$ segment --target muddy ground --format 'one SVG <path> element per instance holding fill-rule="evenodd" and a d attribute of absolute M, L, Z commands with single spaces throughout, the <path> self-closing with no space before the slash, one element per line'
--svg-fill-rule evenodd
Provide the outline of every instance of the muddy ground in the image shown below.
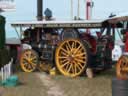
<path fill-rule="evenodd" d="M 0 96 L 112 96 L 111 83 L 111 81 L 115 74 L 113 70 L 108 70 L 110 71 L 106 71 L 98 73 L 97 73 L 93 79 L 90 79 L 85 76 L 82 76 L 75 78 L 64 77 L 63 75 L 50 76 L 50 75 L 43 72 L 37 72 L 29 73 L 21 72 L 15 73 L 18 75 L 19 79 L 20 82 L 18 86 L 14 87 L 0 87 Z"/>

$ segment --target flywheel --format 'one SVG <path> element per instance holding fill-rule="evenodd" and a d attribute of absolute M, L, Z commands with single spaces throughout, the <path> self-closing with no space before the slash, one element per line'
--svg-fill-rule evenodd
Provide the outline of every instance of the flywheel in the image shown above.
<path fill-rule="evenodd" d="M 80 40 L 76 39 L 67 39 L 61 42 L 56 50 L 55 57 L 56 65 L 59 71 L 64 75 L 70 77 L 74 77 L 78 76 L 84 71 L 88 61 L 88 54 L 86 46 L 84 46 L 84 45 Z"/>
<path fill-rule="evenodd" d="M 30 49 L 27 49 L 25 50 L 21 53 L 20 62 L 21 67 L 23 71 L 28 72 L 32 72 L 36 69 L 38 62 L 38 56 L 36 52 L 34 50 Z"/>
<path fill-rule="evenodd" d="M 117 63 L 116 68 L 116 73 L 118 78 L 123 79 L 128 79 L 128 56 L 123 55 L 123 56 L 120 57 Z"/>

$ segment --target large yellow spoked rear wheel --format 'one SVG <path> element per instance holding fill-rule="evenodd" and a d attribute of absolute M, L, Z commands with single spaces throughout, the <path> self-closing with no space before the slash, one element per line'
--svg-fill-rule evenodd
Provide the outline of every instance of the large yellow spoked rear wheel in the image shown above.
<path fill-rule="evenodd" d="M 28 72 L 32 72 L 36 69 L 38 62 L 38 55 L 37 54 L 34 50 L 30 49 L 26 49 L 28 50 L 24 50 L 21 55 L 20 62 L 21 67 L 23 71 Z"/>
<path fill-rule="evenodd" d="M 55 56 L 56 64 L 57 67 L 60 72 L 64 75 L 70 77 L 74 77 L 79 76 L 84 70 L 85 72 L 85 68 L 87 64 L 88 58 L 87 50 L 86 48 L 80 40 L 76 39 L 67 39 L 61 42 L 56 50 Z"/>
<path fill-rule="evenodd" d="M 123 79 L 128 79 L 128 56 L 124 56 L 126 55 L 122 56 L 121 56 L 117 63 L 116 68 L 116 73 L 118 78 Z"/>

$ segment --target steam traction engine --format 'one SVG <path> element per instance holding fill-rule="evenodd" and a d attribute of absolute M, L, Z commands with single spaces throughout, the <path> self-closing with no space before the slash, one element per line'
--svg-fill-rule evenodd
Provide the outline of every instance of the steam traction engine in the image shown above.
<path fill-rule="evenodd" d="M 63 75 L 73 77 L 77 76 L 81 74 L 85 71 L 87 67 L 90 67 L 94 69 L 104 69 L 111 68 L 112 63 L 111 54 L 114 44 L 114 31 L 113 27 L 106 22 L 101 21 L 89 20 L 82 21 L 78 20 L 80 21 L 43 21 L 23 22 L 16 22 L 11 25 L 14 26 L 12 27 L 19 28 L 21 32 L 21 39 L 23 47 L 27 47 L 21 52 L 20 64 L 22 69 L 26 72 L 31 72 L 35 70 L 37 68 L 43 67 L 44 63 L 46 65 L 51 64 L 50 66 L 51 68 L 56 67 Z M 93 36 L 90 34 L 84 32 L 82 28 L 101 29 L 101 32 L 96 32 L 98 36 Z"/>
<path fill-rule="evenodd" d="M 125 45 L 124 46 L 124 50 L 123 54 L 119 59 L 117 63 L 116 70 L 117 78 L 122 79 L 126 79 L 127 81 L 128 77 L 128 60 L 127 62 L 128 58 L 128 16 L 123 17 L 117 18 L 116 22 L 121 22 L 122 20 L 123 24 L 123 27 L 121 31 L 121 33 L 123 36 L 123 41 Z"/>

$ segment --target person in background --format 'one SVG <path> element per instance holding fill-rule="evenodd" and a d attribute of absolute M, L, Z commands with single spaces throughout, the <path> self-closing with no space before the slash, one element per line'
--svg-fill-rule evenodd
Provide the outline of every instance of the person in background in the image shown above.
<path fill-rule="evenodd" d="M 52 20 L 52 11 L 48 8 L 47 7 L 44 13 L 45 15 L 45 20 Z"/>

